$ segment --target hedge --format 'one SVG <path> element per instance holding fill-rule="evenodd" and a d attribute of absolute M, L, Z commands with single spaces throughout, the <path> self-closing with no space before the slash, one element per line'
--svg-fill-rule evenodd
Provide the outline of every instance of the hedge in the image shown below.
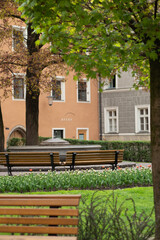
<path fill-rule="evenodd" d="M 73 145 L 78 144 L 96 144 L 101 145 L 101 149 L 106 150 L 111 149 L 109 150 L 120 149 L 124 149 L 124 159 L 125 161 L 142 162 L 151 162 L 151 156 L 150 158 L 151 153 L 150 148 L 150 141 L 101 141 L 83 140 L 69 139 L 65 139 L 70 142 L 69 143 Z"/>
<path fill-rule="evenodd" d="M 7 143 L 7 148 L 11 146 L 24 146 L 26 142 L 26 139 L 24 138 L 14 138 L 10 139 Z M 51 137 L 43 137 L 39 136 L 39 144 L 43 141 L 44 141 L 50 138 Z"/>
<path fill-rule="evenodd" d="M 65 140 L 69 141 L 69 143 L 73 145 L 77 145 L 82 144 L 80 145 L 87 144 L 96 144 L 101 145 L 101 149 L 107 150 L 110 149 L 124 149 L 124 159 L 125 161 L 142 162 L 151 162 L 151 160 L 150 153 L 151 155 L 150 146 L 150 142 L 148 141 L 104 141 L 86 140 L 66 139 Z M 25 139 L 16 138 L 12 138 L 8 143 L 8 147 L 11 146 L 20 146 L 25 145 Z M 39 137 L 39 143 L 45 140 L 49 139 L 49 137 Z"/>

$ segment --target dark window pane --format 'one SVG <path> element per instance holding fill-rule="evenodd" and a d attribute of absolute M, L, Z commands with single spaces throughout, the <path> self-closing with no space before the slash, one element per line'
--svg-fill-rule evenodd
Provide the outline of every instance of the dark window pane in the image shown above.
<path fill-rule="evenodd" d="M 54 130 L 54 138 L 63 138 L 63 130 Z"/>
<path fill-rule="evenodd" d="M 116 76 L 115 74 L 109 83 L 109 88 L 116 88 Z"/>
<path fill-rule="evenodd" d="M 17 50 L 21 48 L 22 47 L 24 47 L 24 42 L 23 31 L 19 30 L 13 29 L 13 44 L 14 50 Z"/>
<path fill-rule="evenodd" d="M 87 83 L 85 82 L 78 82 L 78 101 L 87 101 Z"/>
<path fill-rule="evenodd" d="M 15 78 L 14 81 L 14 88 L 13 86 L 14 90 L 14 99 L 24 99 L 24 79 L 22 78 Z"/>
<path fill-rule="evenodd" d="M 52 82 L 52 92 L 53 100 L 61 100 L 61 81 L 58 81 L 56 80 Z"/>

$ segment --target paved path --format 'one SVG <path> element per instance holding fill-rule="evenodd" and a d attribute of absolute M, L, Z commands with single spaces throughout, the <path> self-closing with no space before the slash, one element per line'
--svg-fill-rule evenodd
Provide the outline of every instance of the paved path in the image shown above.
<path fill-rule="evenodd" d="M 25 167 L 21 168 L 21 167 L 19 168 L 13 168 L 13 175 L 28 174 L 32 172 L 37 173 L 43 172 L 46 173 L 50 170 L 52 169 L 47 167 L 42 167 L 41 169 L 38 167 Z M 134 168 L 144 166 L 142 167 L 147 167 L 152 164 L 148 163 L 142 163 L 128 162 L 124 161 L 118 165 L 120 166 L 118 167 L 125 168 Z M 75 169 L 79 170 L 90 169 L 92 168 L 96 170 L 103 170 L 104 168 L 108 168 L 112 166 L 110 165 L 92 165 L 88 166 L 80 166 L 82 167 L 76 166 Z M 3 166 L 0 166 L 0 176 L 3 176 L 8 175 L 7 168 Z M 66 167 L 57 167 L 57 172 L 60 172 L 65 170 L 66 169 L 70 169 Z"/>

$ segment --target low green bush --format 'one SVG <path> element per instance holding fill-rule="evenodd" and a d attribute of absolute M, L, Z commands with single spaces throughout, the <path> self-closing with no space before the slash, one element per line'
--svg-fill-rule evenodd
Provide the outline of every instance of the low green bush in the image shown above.
<path fill-rule="evenodd" d="M 145 142 L 139 141 L 100 141 L 86 140 L 66 139 L 70 144 L 77 145 L 82 144 L 80 145 L 92 144 L 96 144 L 101 145 L 101 149 L 108 150 L 108 149 L 112 150 L 117 149 L 124 149 L 124 159 L 125 161 L 142 162 L 151 162 L 150 151 L 150 142 L 144 141 Z M 25 145 L 25 139 L 21 138 L 13 138 L 8 141 L 8 147 L 13 146 L 20 146 Z M 40 143 L 45 140 L 49 139 L 49 137 L 39 137 L 39 143 Z"/>
<path fill-rule="evenodd" d="M 118 202 L 118 197 L 113 193 L 108 197 L 94 193 L 89 202 L 87 196 L 83 197 L 81 201 L 79 217 L 79 231 L 78 240 L 118 240 L 116 239 L 123 240 L 147 240 L 154 235 L 155 225 L 153 219 L 152 220 L 153 211 L 148 215 L 143 211 L 139 213 L 137 212 L 135 203 L 133 198 L 127 199 L 120 204 Z M 128 207 L 125 207 L 129 205 L 133 210 L 133 215 Z"/>
<path fill-rule="evenodd" d="M 91 144 L 96 144 L 101 145 L 101 149 L 106 150 L 111 149 L 109 150 L 120 149 L 124 149 L 124 159 L 125 161 L 142 162 L 151 162 L 151 158 L 150 143 L 149 141 L 99 141 L 85 140 L 67 139 L 66 139 L 70 144 L 77 145 L 82 144 L 80 145 Z"/>
<path fill-rule="evenodd" d="M 10 139 L 7 143 L 7 147 L 14 146 L 21 146 L 25 145 L 26 139 L 24 138 L 14 138 Z"/>
<path fill-rule="evenodd" d="M 149 168 L 125 169 L 126 170 L 121 169 L 114 171 L 109 169 L 105 169 L 102 171 L 96 171 L 92 169 L 90 170 L 78 171 L 78 170 L 70 172 L 71 171 L 59 172 L 48 172 L 48 174 L 42 173 L 37 174 L 32 172 L 28 174 L 23 175 L 5 176 L 0 176 L 0 193 L 7 192 L 21 192 L 44 191 L 50 191 L 64 189 L 64 190 L 71 189 L 109 189 L 129 187 L 138 186 L 147 186 L 152 185 L 152 170 L 148 167 Z"/>
<path fill-rule="evenodd" d="M 26 139 L 24 138 L 14 138 L 10 139 L 7 143 L 7 147 L 14 146 L 21 146 L 25 145 L 26 141 Z M 48 138 L 50 137 L 43 137 L 39 136 L 39 144 L 43 141 L 50 139 Z"/>

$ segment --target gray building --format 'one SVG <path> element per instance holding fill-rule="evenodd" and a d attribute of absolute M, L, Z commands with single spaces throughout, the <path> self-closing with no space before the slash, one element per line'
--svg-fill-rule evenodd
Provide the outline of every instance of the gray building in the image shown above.
<path fill-rule="evenodd" d="M 103 140 L 121 140 L 125 141 L 132 140 L 150 140 L 150 95 L 149 91 L 147 91 L 141 88 L 138 90 L 133 89 L 133 83 L 135 82 L 135 78 L 132 76 L 131 72 L 122 72 L 121 77 L 115 76 L 111 82 L 105 81 L 104 91 L 101 95 L 101 135 Z"/>

